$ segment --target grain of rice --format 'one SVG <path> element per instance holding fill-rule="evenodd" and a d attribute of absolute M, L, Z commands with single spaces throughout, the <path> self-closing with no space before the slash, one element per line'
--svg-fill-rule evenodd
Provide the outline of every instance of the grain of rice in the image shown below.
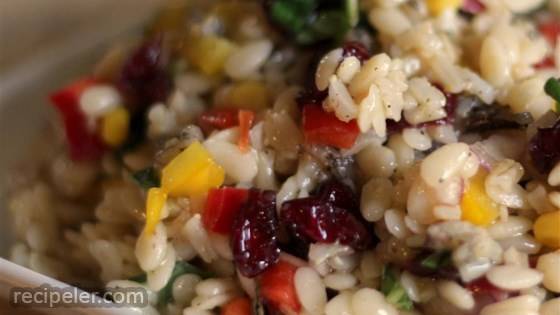
<path fill-rule="evenodd" d="M 415 149 L 420 151 L 424 151 L 430 149 L 432 145 L 431 140 L 425 133 L 424 131 L 416 128 L 405 128 L 402 133 L 403 140 L 411 147 Z"/>
<path fill-rule="evenodd" d="M 202 259 L 206 262 L 210 262 L 217 258 L 217 254 L 213 248 L 211 242 L 207 233 L 204 227 L 203 227 L 200 214 L 196 214 L 187 222 L 183 229 L 182 233 L 186 236 L 190 243 Z"/>
<path fill-rule="evenodd" d="M 84 90 L 80 96 L 79 105 L 82 112 L 90 119 L 95 119 L 103 116 L 117 107 L 122 105 L 122 99 L 119 92 L 115 87 L 107 85 L 95 85 Z"/>
<path fill-rule="evenodd" d="M 538 214 L 546 213 L 547 212 L 551 212 L 555 210 L 555 206 L 551 202 L 549 198 L 547 198 L 548 193 L 546 188 L 543 184 L 537 183 L 529 189 L 526 196 L 529 204 Z"/>
<path fill-rule="evenodd" d="M 534 237 L 528 234 L 517 236 L 500 240 L 499 241 L 502 248 L 506 248 L 515 247 L 518 251 L 529 254 L 537 254 L 540 250 L 542 246 Z"/>
<path fill-rule="evenodd" d="M 411 23 L 407 17 L 399 8 L 395 7 L 389 8 L 377 8 L 370 11 L 369 16 L 369 20 L 372 25 L 374 25 L 379 32 L 393 37 L 405 32 L 412 27 Z"/>
<path fill-rule="evenodd" d="M 363 186 L 362 191 L 360 205 L 361 214 L 368 222 L 373 222 L 383 219 L 384 211 L 390 207 L 392 203 L 393 191 L 394 191 L 393 186 L 390 180 L 385 178 L 373 177 Z"/>
<path fill-rule="evenodd" d="M 185 305 L 189 304 L 196 295 L 195 286 L 202 280 L 199 275 L 191 274 L 185 274 L 176 278 L 173 283 L 172 292 L 173 299 L 177 304 L 181 305 Z"/>
<path fill-rule="evenodd" d="M 90 242 L 88 247 L 90 252 L 92 256 L 98 263 L 101 267 L 101 279 L 106 282 L 110 280 L 118 279 L 122 277 L 123 267 L 123 263 L 122 258 L 118 250 L 112 242 L 104 240 L 95 240 L 97 241 Z"/>
<path fill-rule="evenodd" d="M 332 111 L 336 116 L 339 120 L 346 122 L 356 118 L 358 114 L 358 108 L 354 101 L 350 95 L 345 85 L 336 75 L 332 75 L 329 79 L 328 96 L 326 100 L 323 104 L 324 108 L 328 111 Z"/>
<path fill-rule="evenodd" d="M 560 186 L 560 162 L 558 162 L 550 172 L 548 175 L 548 184 L 551 186 Z"/>
<path fill-rule="evenodd" d="M 224 68 L 225 73 L 233 79 L 244 79 L 249 77 L 261 68 L 269 57 L 273 49 L 273 45 L 271 41 L 266 39 L 249 42 L 235 51 L 226 61 Z"/>
<path fill-rule="evenodd" d="M 198 296 L 193 299 L 191 303 L 191 306 L 201 310 L 211 310 L 217 307 L 225 305 L 229 301 L 235 298 L 236 294 L 230 293 L 226 293 L 224 294 L 216 295 L 208 297 L 204 296 Z"/>
<path fill-rule="evenodd" d="M 338 48 L 333 50 L 328 53 L 319 61 L 315 75 L 315 84 L 318 90 L 321 91 L 326 90 L 329 85 L 329 81 L 332 75 L 335 74 L 337 68 L 343 59 L 343 48 Z"/>
<path fill-rule="evenodd" d="M 330 289 L 340 291 L 352 289 L 356 285 L 358 281 L 356 277 L 349 273 L 336 272 L 326 275 L 323 280 L 326 287 Z"/>
<path fill-rule="evenodd" d="M 367 288 L 363 288 L 354 293 L 352 297 L 351 303 L 352 307 L 352 315 L 367 315 L 376 314 L 397 315 L 399 314 L 397 310 L 390 304 L 385 301 L 385 297 L 379 292 L 373 289 Z"/>
<path fill-rule="evenodd" d="M 360 69 L 361 65 L 360 59 L 354 56 L 350 56 L 343 59 L 336 73 L 343 83 L 347 84 L 350 82 Z"/>
<path fill-rule="evenodd" d="M 538 260 L 537 265 L 537 269 L 542 272 L 544 276 L 543 280 L 543 284 L 545 288 L 556 293 L 560 293 L 560 251 L 556 251 L 547 254 L 541 255 Z"/>
<path fill-rule="evenodd" d="M 172 246 L 168 246 L 165 257 L 159 266 L 154 269 L 147 272 L 147 285 L 150 289 L 154 291 L 158 291 L 166 285 L 170 278 L 174 268 L 176 260 L 175 250 Z"/>
<path fill-rule="evenodd" d="M 504 257 L 504 264 L 509 265 L 517 266 L 526 268 L 529 267 L 529 257 L 527 254 L 519 252 L 518 250 L 513 247 L 511 247 L 506 250 L 505 250 L 503 255 Z"/>
<path fill-rule="evenodd" d="M 369 145 L 356 155 L 356 159 L 360 168 L 368 178 L 374 177 L 389 178 L 394 172 L 396 168 L 396 160 L 395 153 L 390 149 L 384 146 Z"/>
<path fill-rule="evenodd" d="M 382 273 L 383 266 L 381 262 L 374 251 L 368 251 L 363 254 L 361 260 L 360 265 L 360 269 L 362 276 L 368 279 L 372 279 L 380 277 Z"/>
<path fill-rule="evenodd" d="M 489 234 L 495 239 L 501 239 L 518 236 L 524 234 L 532 229 L 532 222 L 528 218 L 520 216 L 509 216 L 507 221 L 503 222 L 498 222 L 490 226 L 488 229 Z"/>
<path fill-rule="evenodd" d="M 485 183 L 486 191 L 489 197 L 496 203 L 512 208 L 527 208 L 528 204 L 525 191 L 523 189 L 518 183 L 522 177 L 524 172 L 523 168 L 520 163 L 514 161 L 509 159 L 505 159 L 497 163 L 492 169 L 486 178 Z"/>
<path fill-rule="evenodd" d="M 523 295 L 521 296 L 515 297 L 499 302 L 486 306 L 481 310 L 480 315 L 538 315 L 539 304 L 539 300 L 535 297 L 531 295 Z"/>
<path fill-rule="evenodd" d="M 458 308 L 462 310 L 468 310 L 473 309 L 475 305 L 475 301 L 472 293 L 455 282 L 453 281 L 443 280 L 438 282 L 437 286 L 437 290 L 439 295 Z"/>
<path fill-rule="evenodd" d="M 555 206 L 557 208 L 555 209 L 560 209 L 560 192 L 556 191 L 555 191 L 548 194 L 548 198 L 551 204 Z"/>
<path fill-rule="evenodd" d="M 342 292 L 333 298 L 329 300 L 325 307 L 325 315 L 353 315 L 352 304 L 352 293 L 348 292 Z"/>
<path fill-rule="evenodd" d="M 543 279 L 543 275 L 541 272 L 531 269 L 523 267 L 511 265 L 504 265 L 502 266 L 496 266 L 489 270 L 486 276 L 489 282 L 498 287 L 505 290 L 515 291 L 516 290 L 526 289 L 538 285 Z"/>
<path fill-rule="evenodd" d="M 400 172 L 404 172 L 410 167 L 411 167 L 415 159 L 415 154 L 414 149 L 407 144 L 400 133 L 390 136 L 387 146 L 394 152 L 396 160 L 397 166 L 397 170 Z"/>
<path fill-rule="evenodd" d="M 205 76 L 201 74 L 194 72 L 186 72 L 175 77 L 175 83 L 178 89 L 186 96 L 205 94 L 205 93 L 209 92 L 212 87 L 212 82 Z"/>
<path fill-rule="evenodd" d="M 218 278 L 210 278 L 197 283 L 195 289 L 195 291 L 198 296 L 209 297 L 215 296 L 235 291 L 236 287 L 235 283 L 232 279 L 222 278 L 224 279 Z"/>
<path fill-rule="evenodd" d="M 436 205 L 433 209 L 433 213 L 436 218 L 440 220 L 457 220 L 461 219 L 461 214 L 462 214 L 460 206 L 456 205 L 451 206 L 449 205 Z"/>
<path fill-rule="evenodd" d="M 294 276 L 294 284 L 298 299 L 305 310 L 311 314 L 323 314 L 325 306 L 327 302 L 327 296 L 325 287 L 319 274 L 311 267 L 299 267 Z"/>
<path fill-rule="evenodd" d="M 236 272 L 237 276 L 238 279 L 241 287 L 249 297 L 254 298 L 256 297 L 257 284 L 255 280 L 256 279 L 246 277 L 241 274 L 242 273 Z"/>
<path fill-rule="evenodd" d="M 424 159 L 421 164 L 421 175 L 423 180 L 429 185 L 436 188 L 438 184 L 458 174 L 461 170 L 464 164 L 472 153 L 470 151 L 468 145 L 461 143 L 455 143 L 451 144 L 447 144 L 433 152 Z"/>
<path fill-rule="evenodd" d="M 185 315 L 215 315 L 215 314 L 208 310 L 201 310 L 197 308 L 193 307 L 189 307 L 184 309 L 182 314 Z"/>
<path fill-rule="evenodd" d="M 135 251 L 135 255 L 142 270 L 147 271 L 154 269 L 161 264 L 165 257 L 168 249 L 166 228 L 162 223 L 156 224 L 156 226 L 152 234 L 145 232 L 141 233 L 136 243 Z"/>
<path fill-rule="evenodd" d="M 394 209 L 390 209 L 385 212 L 384 217 L 384 221 L 387 228 L 390 233 L 399 239 L 403 239 L 408 236 L 409 232 L 404 221 L 405 213 L 402 211 Z"/>

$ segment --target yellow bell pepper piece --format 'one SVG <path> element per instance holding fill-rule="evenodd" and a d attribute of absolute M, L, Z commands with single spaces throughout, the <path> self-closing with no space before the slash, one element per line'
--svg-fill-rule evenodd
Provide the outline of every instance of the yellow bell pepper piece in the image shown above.
<path fill-rule="evenodd" d="M 463 0 L 427 0 L 427 6 L 429 11 L 432 16 L 439 16 L 445 11 L 449 9 L 453 10 L 457 10 L 462 4 Z"/>
<path fill-rule="evenodd" d="M 549 212 L 541 215 L 535 222 L 533 228 L 534 233 L 536 240 L 545 245 L 554 249 L 560 248 L 560 211 L 556 211 L 554 212 Z"/>
<path fill-rule="evenodd" d="M 194 142 L 186 149 L 174 158 L 162 171 L 162 188 L 173 196 L 194 196 L 206 193 L 209 189 L 218 187 L 223 183 L 225 175 L 223 168 L 214 162 L 208 151 L 198 142 Z"/>
<path fill-rule="evenodd" d="M 159 188 L 150 188 L 148 192 L 147 200 L 146 205 L 146 214 L 145 233 L 153 233 L 155 226 L 160 222 L 161 212 L 167 199 L 167 193 L 163 190 Z"/>
<path fill-rule="evenodd" d="M 250 109 L 248 110 L 258 111 L 267 108 L 269 105 L 270 100 L 268 90 L 266 86 L 262 82 L 252 81 L 244 81 L 233 86 L 233 87 L 230 93 L 230 99 L 231 103 L 235 108 Z"/>
<path fill-rule="evenodd" d="M 462 219 L 470 222 L 473 224 L 481 226 L 487 226 L 495 221 L 499 214 L 499 206 L 493 201 L 490 198 L 486 193 L 485 186 L 485 181 L 487 174 L 487 172 L 481 169 L 476 175 L 471 178 L 461 201 L 462 215 Z"/>
<path fill-rule="evenodd" d="M 116 147 L 124 143 L 128 136 L 130 116 L 127 110 L 123 107 L 119 107 L 108 113 L 102 118 L 101 127 L 101 135 L 104 142 L 110 146 Z"/>
<path fill-rule="evenodd" d="M 193 38 L 191 43 L 186 47 L 186 53 L 188 60 L 201 71 L 207 75 L 214 75 L 221 72 L 226 61 L 233 51 L 235 47 L 234 43 L 224 38 L 212 36 L 205 36 L 203 37 Z"/>

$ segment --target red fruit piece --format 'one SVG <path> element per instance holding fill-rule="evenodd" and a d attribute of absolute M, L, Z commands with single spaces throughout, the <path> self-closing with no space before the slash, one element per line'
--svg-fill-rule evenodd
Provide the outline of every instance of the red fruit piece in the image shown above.
<path fill-rule="evenodd" d="M 244 297 L 240 297 L 232 300 L 223 306 L 220 313 L 222 315 L 250 315 L 252 314 L 251 309 L 251 302 L 248 298 Z"/>
<path fill-rule="evenodd" d="M 236 126 L 239 122 L 238 118 L 238 114 L 239 110 L 235 109 L 213 109 L 205 112 L 199 117 L 198 123 L 205 133 L 209 133 L 215 129 L 220 130 Z"/>
<path fill-rule="evenodd" d="M 229 187 L 224 187 L 217 189 L 211 189 L 208 194 L 202 218 L 204 226 L 209 230 L 216 233 L 228 235 L 231 233 L 233 221 L 235 217 L 240 210 L 242 206 L 246 201 L 248 196 L 248 190 Z"/>
<path fill-rule="evenodd" d="M 162 37 L 157 37 L 144 42 L 141 46 L 137 48 L 125 63 L 122 69 L 119 84 L 120 89 L 129 97 L 132 104 L 141 107 L 145 107 L 157 102 L 165 101 L 172 87 L 172 81 L 165 69 L 165 60 L 162 47 Z"/>
<path fill-rule="evenodd" d="M 284 203 L 281 208 L 280 219 L 283 224 L 288 227 L 289 231 L 296 237 L 305 241 L 332 243 L 337 242 L 361 250 L 367 248 L 371 241 L 371 237 L 363 223 L 353 215 L 353 210 L 357 212 L 357 202 L 352 200 L 351 191 L 346 187 L 341 184 L 328 183 L 319 195 L 306 198 L 291 200 Z"/>
<path fill-rule="evenodd" d="M 355 120 L 348 122 L 344 122 L 340 120 L 332 113 L 325 112 L 320 106 L 314 105 L 305 105 L 303 111 L 303 127 L 305 139 L 307 143 L 315 144 L 328 145 L 339 148 L 350 148 L 355 142 L 360 132 L 360 131 Z"/>
<path fill-rule="evenodd" d="M 555 46 L 557 41 L 560 34 L 560 21 L 552 18 L 540 24 L 539 24 L 538 28 L 541 33 L 547 40 L 552 46 Z"/>
<path fill-rule="evenodd" d="M 362 63 L 369 59 L 370 55 L 370 54 L 368 50 L 362 43 L 355 41 L 349 41 L 351 42 L 346 42 L 343 46 L 343 56 L 345 57 L 354 56 L 359 59 Z"/>
<path fill-rule="evenodd" d="M 473 14 L 477 14 L 485 10 L 485 5 L 478 0 L 466 0 L 463 2 L 462 9 L 464 11 Z"/>
<path fill-rule="evenodd" d="M 82 112 L 79 106 L 79 100 L 83 91 L 96 83 L 95 79 L 86 78 L 77 81 L 51 94 L 50 99 L 52 103 L 57 109 L 63 120 L 70 156 L 74 160 L 94 160 L 99 158 L 103 155 L 105 148 L 102 141 L 94 130 L 90 130 L 85 116 Z"/>
<path fill-rule="evenodd" d="M 234 220 L 232 234 L 232 246 L 234 257 L 234 261 L 240 273 L 247 277 L 255 277 L 274 264 L 278 261 L 280 252 L 277 241 L 278 222 L 276 216 L 276 196 L 274 192 L 251 189 L 248 195 L 248 200 L 238 213 Z"/>
<path fill-rule="evenodd" d="M 477 310 L 481 310 L 484 306 L 498 302 L 506 299 L 510 297 L 510 293 L 500 289 L 491 284 L 485 277 L 483 277 L 466 284 L 466 288 L 472 292 L 476 303 L 475 312 L 474 314 L 478 314 Z"/>
<path fill-rule="evenodd" d="M 286 314 L 294 312 L 298 314 L 301 309 L 301 305 L 298 299 L 294 283 L 294 277 L 297 267 L 281 259 L 277 264 L 265 271 L 260 278 L 260 293 L 265 300 L 273 307 Z"/>
<path fill-rule="evenodd" d="M 556 164 L 560 159 L 560 119 L 555 124 L 555 125 L 549 128 L 540 128 L 531 140 L 529 144 L 529 152 L 534 165 L 538 171 L 544 174 L 548 173 Z"/>

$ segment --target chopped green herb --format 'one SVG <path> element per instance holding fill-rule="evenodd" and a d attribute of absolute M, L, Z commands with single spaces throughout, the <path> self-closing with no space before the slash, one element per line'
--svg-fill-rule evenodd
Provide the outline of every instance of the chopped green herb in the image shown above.
<path fill-rule="evenodd" d="M 158 177 L 158 175 L 156 171 L 153 167 L 148 167 L 148 168 L 138 171 L 132 174 L 133 177 L 140 186 L 146 190 L 153 187 L 157 187 L 160 185 L 160 181 Z"/>
<path fill-rule="evenodd" d="M 397 268 L 388 265 L 384 267 L 382 278 L 381 290 L 385 295 L 387 300 L 398 308 L 402 310 L 412 310 L 413 306 L 413 302 L 408 296 L 406 292 L 401 284 L 399 280 Z"/>
<path fill-rule="evenodd" d="M 317 0 L 276 0 L 271 3 L 270 8 L 270 16 L 273 21 L 294 37 L 297 43 L 304 45 L 313 44 L 325 40 L 330 40 L 341 41 L 346 33 L 359 22 L 359 15 L 358 0 L 321 1 Z"/>
<path fill-rule="evenodd" d="M 440 251 L 432 254 L 425 258 L 420 262 L 423 267 L 435 270 L 442 267 L 449 266 L 451 262 L 451 255 L 449 251 Z"/>
<path fill-rule="evenodd" d="M 544 89 L 546 93 L 556 101 L 556 112 L 560 112 L 560 78 L 549 78 L 545 84 Z"/>
<path fill-rule="evenodd" d="M 203 278 L 208 278 L 213 276 L 211 273 L 204 271 L 197 267 L 187 262 L 183 261 L 177 261 L 175 265 L 169 280 L 164 288 L 161 289 L 158 294 L 158 305 L 164 305 L 170 302 L 172 298 L 172 290 L 174 281 L 180 276 L 186 274 L 194 274 L 198 275 Z M 146 274 L 140 274 L 129 279 L 139 283 L 144 283 L 148 280 Z"/>

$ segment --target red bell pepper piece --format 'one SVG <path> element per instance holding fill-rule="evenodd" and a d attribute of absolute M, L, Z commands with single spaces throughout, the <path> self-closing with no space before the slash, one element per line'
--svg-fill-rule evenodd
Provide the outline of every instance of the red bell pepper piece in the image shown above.
<path fill-rule="evenodd" d="M 355 120 L 348 122 L 344 122 L 340 120 L 332 113 L 325 112 L 320 106 L 312 105 L 305 105 L 303 109 L 303 126 L 305 141 L 309 143 L 316 144 L 328 145 L 340 148 L 350 148 L 355 142 L 360 132 L 359 128 Z"/>
<path fill-rule="evenodd" d="M 252 314 L 251 309 L 251 303 L 249 299 L 245 297 L 240 297 L 232 300 L 222 307 L 220 315 L 250 315 Z"/>
<path fill-rule="evenodd" d="M 212 189 L 209 191 L 202 217 L 203 225 L 209 230 L 216 233 L 228 235 L 230 234 L 235 216 L 239 211 L 242 205 L 247 201 L 248 195 L 248 190 L 229 187 L 222 187 L 224 188 Z"/>
<path fill-rule="evenodd" d="M 560 20 L 554 19 L 550 19 L 546 21 L 541 23 L 540 23 L 538 27 L 540 32 L 547 40 L 552 46 L 555 46 L 557 42 L 558 38 L 560 34 Z"/>
<path fill-rule="evenodd" d="M 222 109 L 212 109 L 205 112 L 200 116 L 198 123 L 205 133 L 209 133 L 216 129 L 220 130 L 236 126 L 239 122 L 238 115 L 238 109 L 231 109 L 226 108 Z"/>
<path fill-rule="evenodd" d="M 238 146 L 241 151 L 245 152 L 249 149 L 250 135 L 250 129 L 253 124 L 255 116 L 254 112 L 249 110 L 240 110 L 238 114 L 239 126 L 239 135 Z"/>
<path fill-rule="evenodd" d="M 262 275 L 260 281 L 260 293 L 264 299 L 268 301 L 274 307 L 285 313 L 298 313 L 301 309 L 301 305 L 298 299 L 297 294 L 295 289 L 294 278 L 297 268 L 296 266 L 284 260 L 280 260 L 277 264 L 269 268 Z"/>
<path fill-rule="evenodd" d="M 87 121 L 85 116 L 81 111 L 79 107 L 79 100 L 80 96 L 85 89 L 95 84 L 95 80 L 90 78 L 86 78 L 77 81 L 51 94 L 50 99 L 52 103 L 57 109 L 61 116 L 64 123 L 66 137 L 69 148 L 70 157 L 74 160 L 94 160 L 101 157 L 105 149 L 102 141 L 94 130 L 90 130 L 87 125 Z"/>

